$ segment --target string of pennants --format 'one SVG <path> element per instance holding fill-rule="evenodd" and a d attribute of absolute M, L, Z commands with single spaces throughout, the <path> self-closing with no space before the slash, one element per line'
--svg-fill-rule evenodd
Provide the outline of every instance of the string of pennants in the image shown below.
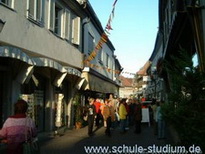
<path fill-rule="evenodd" d="M 111 26 L 111 23 L 114 17 L 114 14 L 115 6 L 118 0 L 115 0 L 113 4 L 113 8 L 108 20 L 108 21 L 103 34 L 102 33 L 101 37 L 96 46 L 89 56 L 84 60 L 84 63 L 88 63 L 94 59 L 97 55 L 98 51 L 102 48 L 103 44 L 107 42 L 108 41 L 108 37 L 110 33 L 110 30 L 113 30 Z"/>
<path fill-rule="evenodd" d="M 117 74 L 121 74 L 119 73 L 123 74 L 132 75 L 136 75 L 136 73 L 124 72 L 126 71 L 120 72 L 119 70 L 115 70 L 105 67 L 90 63 L 86 63 L 88 64 L 88 67 L 93 68 L 104 70 L 105 70 L 110 73 L 112 72 Z"/>
<path fill-rule="evenodd" d="M 95 64 L 90 63 L 97 55 L 99 50 L 102 48 L 103 44 L 107 42 L 108 41 L 108 37 L 110 34 L 110 30 L 114 30 L 113 29 L 111 25 L 112 21 L 114 17 L 114 14 L 115 6 L 118 0 L 115 0 L 113 4 L 113 7 L 107 23 L 103 33 L 101 36 L 101 37 L 94 49 L 90 54 L 84 61 L 85 64 L 91 68 L 93 68 L 105 70 L 111 73 L 112 72 L 118 74 L 123 73 L 121 74 L 135 75 L 135 73 L 125 72 L 120 72 L 119 70 L 115 70 L 105 67 L 100 66 Z"/>

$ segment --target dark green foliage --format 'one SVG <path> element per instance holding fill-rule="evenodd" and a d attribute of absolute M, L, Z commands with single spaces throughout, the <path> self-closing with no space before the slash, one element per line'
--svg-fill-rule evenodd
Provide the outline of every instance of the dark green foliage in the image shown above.
<path fill-rule="evenodd" d="M 178 57 L 171 57 L 171 60 L 168 64 L 166 61 L 166 67 L 170 83 L 170 88 L 171 90 L 169 94 L 169 102 L 163 106 L 163 114 L 167 121 L 168 121 L 174 126 L 177 131 L 179 135 L 181 140 L 181 144 L 188 146 L 195 144 L 200 146 L 205 151 L 205 74 L 197 69 L 193 67 L 192 61 L 192 57 L 185 52 L 187 51 L 180 50 Z"/>

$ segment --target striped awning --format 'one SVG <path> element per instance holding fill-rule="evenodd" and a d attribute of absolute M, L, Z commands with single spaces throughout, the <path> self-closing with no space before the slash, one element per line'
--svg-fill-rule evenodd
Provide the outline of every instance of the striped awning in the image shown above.
<path fill-rule="evenodd" d="M 34 65 L 33 60 L 25 53 L 20 49 L 18 48 L 7 46 L 0 46 L 0 57 L 6 57 L 10 58 L 17 59 L 26 63 L 30 65 Z"/>
<path fill-rule="evenodd" d="M 67 72 L 67 71 L 62 65 L 55 61 L 51 59 L 47 58 L 38 57 L 36 58 L 32 58 L 33 62 L 34 60 L 34 65 L 37 66 L 42 67 L 46 67 L 55 69 L 63 73 Z"/>

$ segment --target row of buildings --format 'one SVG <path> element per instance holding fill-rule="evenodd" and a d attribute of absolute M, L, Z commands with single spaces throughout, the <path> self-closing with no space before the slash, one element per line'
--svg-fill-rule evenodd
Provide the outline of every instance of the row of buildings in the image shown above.
<path fill-rule="evenodd" d="M 13 105 L 17 99 L 22 98 L 28 101 L 29 105 L 29 114 L 35 121 L 39 132 L 51 131 L 63 127 L 72 127 L 74 122 L 74 117 L 73 104 L 85 104 L 88 97 L 104 97 L 108 94 L 118 95 L 120 83 L 119 78 L 119 73 L 123 70 L 114 53 L 115 49 L 113 45 L 109 39 L 103 44 L 97 55 L 89 64 L 84 62 L 94 49 L 100 40 L 104 30 L 89 1 L 83 0 L 17 0 L 0 0 L 0 128 L 8 116 L 13 114 Z"/>
<path fill-rule="evenodd" d="M 181 50 L 185 51 L 189 55 L 192 60 L 195 68 L 197 66 L 201 71 L 205 72 L 205 0 L 159 0 L 159 26 L 155 44 L 151 57 L 148 61 L 137 74 L 136 81 L 137 92 L 138 96 L 143 97 L 150 99 L 155 98 L 159 100 L 166 100 L 168 96 L 167 95 L 171 89 L 171 85 L 172 81 L 171 76 L 164 66 L 165 63 L 169 63 L 169 65 L 174 67 L 179 64 L 171 58 L 174 56 L 179 56 Z"/>

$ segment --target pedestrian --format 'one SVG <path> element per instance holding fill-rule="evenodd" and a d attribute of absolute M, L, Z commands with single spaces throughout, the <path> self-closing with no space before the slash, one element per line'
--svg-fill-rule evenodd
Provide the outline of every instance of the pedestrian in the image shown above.
<path fill-rule="evenodd" d="M 129 118 L 129 125 L 132 126 L 134 125 L 134 113 L 136 102 L 135 104 L 136 100 L 134 97 L 134 99 L 130 99 L 129 108 L 129 116 L 128 114 Z"/>
<path fill-rule="evenodd" d="M 101 105 L 101 103 L 99 99 L 97 97 L 94 103 L 96 110 L 96 114 L 95 125 L 98 129 L 100 126 L 100 121 L 102 118 L 101 109 L 100 111 Z"/>
<path fill-rule="evenodd" d="M 112 121 L 116 120 L 115 119 L 115 115 L 113 106 L 111 105 L 111 101 L 106 99 L 105 102 L 104 108 L 102 113 L 104 120 L 105 122 L 106 120 L 106 127 L 105 134 L 109 136 L 111 136 L 111 132 L 110 130 L 112 123 Z"/>
<path fill-rule="evenodd" d="M 123 98 L 120 103 L 119 110 L 120 123 L 120 127 L 121 133 L 125 133 L 126 132 L 125 127 L 126 127 L 126 123 L 127 111 L 125 106 L 126 100 L 127 99 Z"/>
<path fill-rule="evenodd" d="M 125 129 L 128 130 L 129 130 L 129 118 L 130 110 L 130 106 L 129 108 L 130 101 L 129 100 L 131 99 L 127 99 L 125 104 L 124 104 L 127 112 L 126 121 L 126 125 Z"/>
<path fill-rule="evenodd" d="M 0 131 L 0 138 L 2 138 L 5 144 L 6 142 L 7 144 L 7 153 L 10 154 L 23 154 L 23 143 L 27 140 L 25 139 L 29 140 L 32 138 L 37 136 L 37 132 L 34 121 L 29 117 L 26 116 L 27 108 L 28 110 L 28 105 L 26 101 L 22 100 L 19 100 L 15 103 L 14 108 L 14 115 L 11 116 L 7 118 L 7 119 L 4 123 L 2 128 Z"/>
<path fill-rule="evenodd" d="M 88 111 L 88 134 L 89 136 L 93 136 L 93 127 L 96 113 L 96 109 L 94 103 L 94 98 L 90 98 L 89 100 Z"/>
<path fill-rule="evenodd" d="M 115 113 L 116 111 L 117 113 L 117 105 L 118 101 L 117 101 L 116 97 L 112 96 L 114 95 L 112 94 L 109 95 L 109 100 L 112 107 L 113 107 Z M 111 126 L 113 129 L 116 128 L 117 124 L 117 117 L 116 112 L 115 115 L 115 119 L 114 117 L 115 121 L 112 121 L 112 126 Z"/>
<path fill-rule="evenodd" d="M 109 110 L 108 101 L 110 100 L 107 99 L 106 98 L 102 107 L 102 114 L 104 123 L 104 127 L 107 128 L 107 119 L 109 116 L 110 115 Z"/>
<path fill-rule="evenodd" d="M 117 106 L 116 102 L 115 97 L 114 99 L 113 94 L 110 94 L 109 96 L 109 100 L 115 111 L 117 107 L 116 104 Z"/>
<path fill-rule="evenodd" d="M 158 106 L 156 111 L 156 115 L 158 126 L 158 139 L 165 139 L 165 120 L 163 119 L 162 112 L 161 108 L 164 103 L 163 101 L 160 101 L 159 106 Z"/>
<path fill-rule="evenodd" d="M 140 102 L 137 100 L 135 100 L 136 105 L 135 106 L 134 112 L 135 126 L 135 133 L 139 134 L 140 132 L 141 134 L 141 128 L 142 114 L 142 108 Z"/>

